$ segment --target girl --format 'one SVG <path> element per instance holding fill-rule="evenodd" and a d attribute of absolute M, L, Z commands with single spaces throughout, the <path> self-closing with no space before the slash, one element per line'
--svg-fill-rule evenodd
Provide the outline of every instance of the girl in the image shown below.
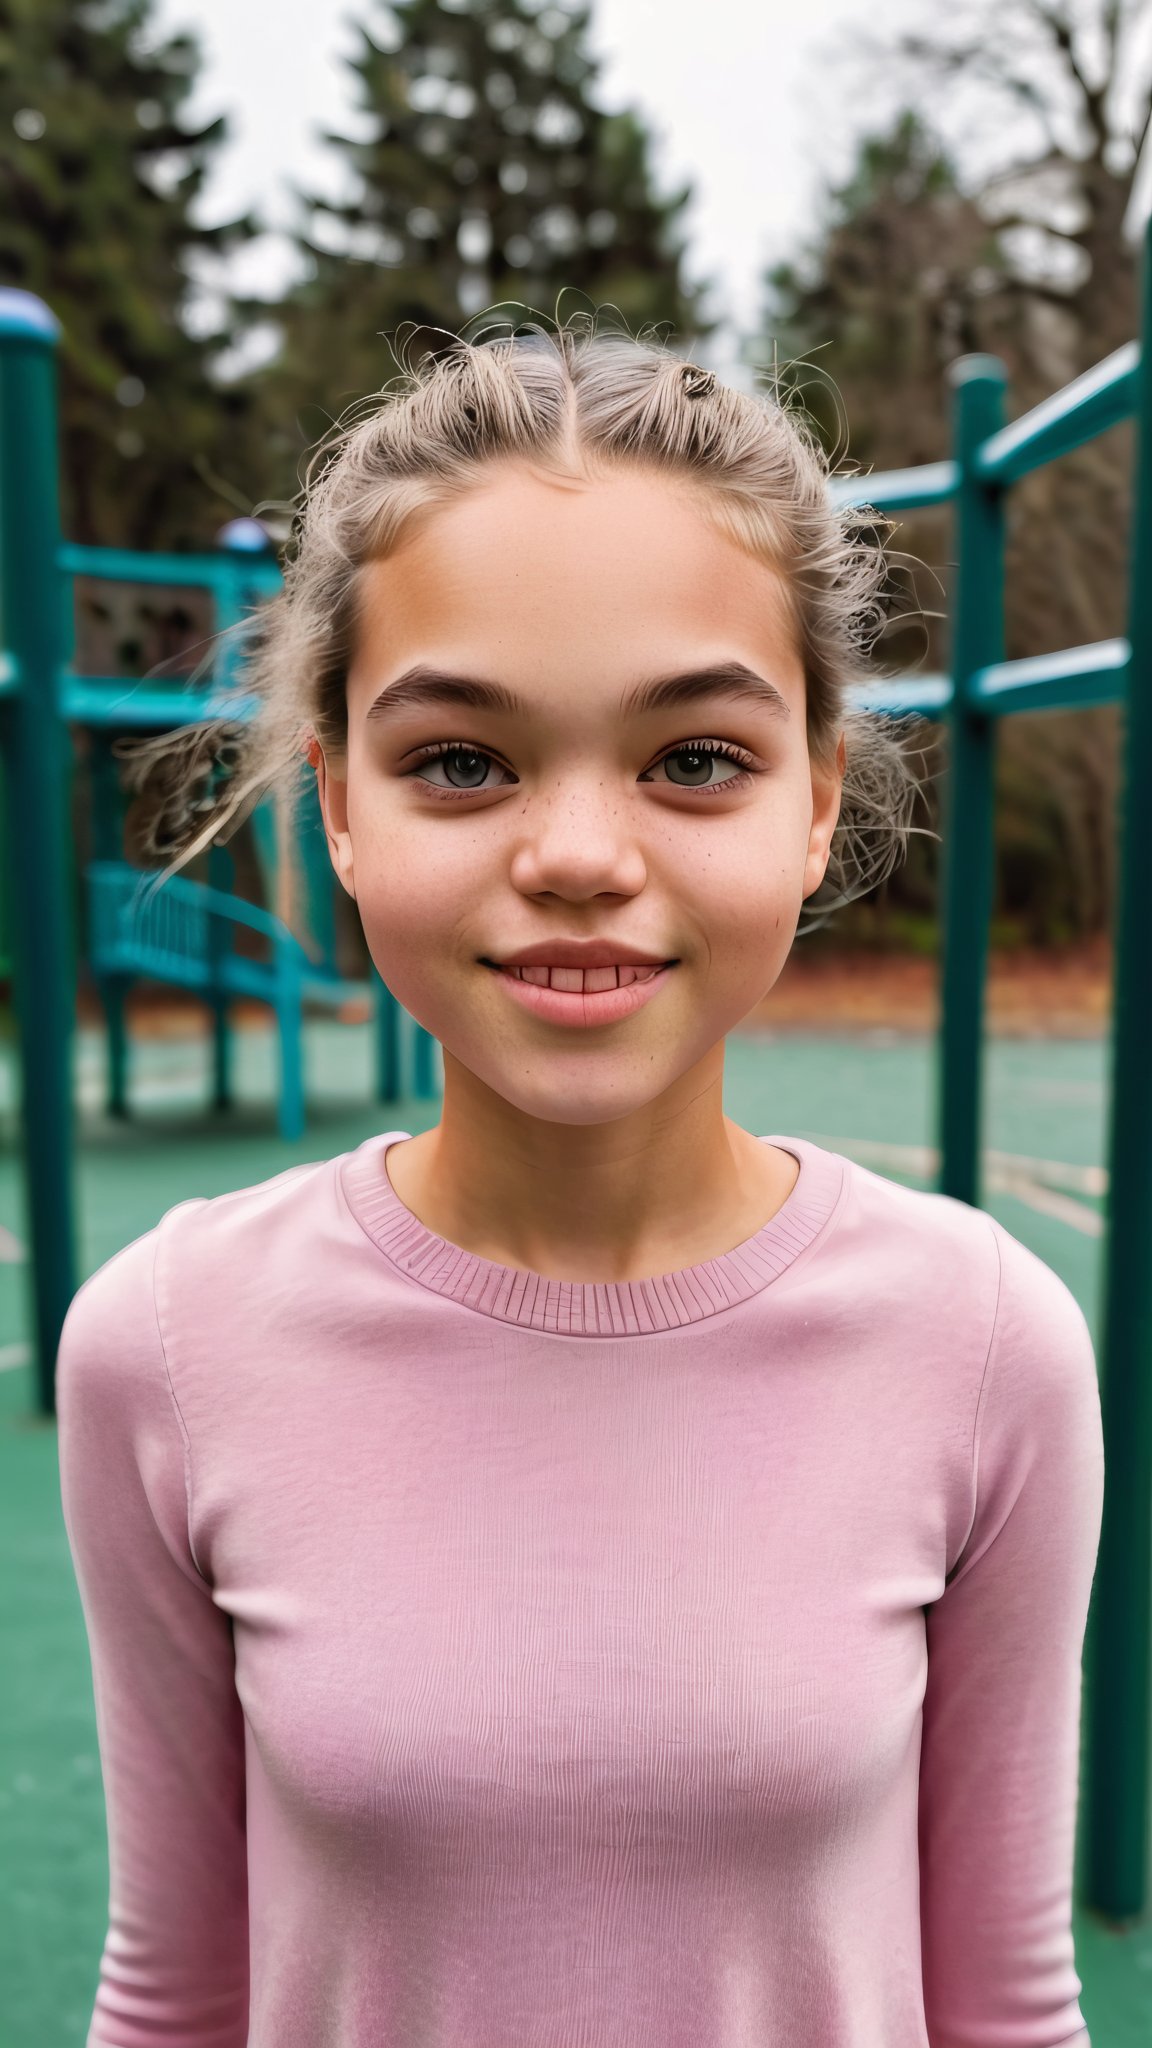
<path fill-rule="evenodd" d="M 1082 1650 L 1102 1505 L 1102 1433 L 1090 1332 L 1065 1283 L 984 1211 L 895 1184 L 804 1138 L 750 1135 L 722 1111 L 724 1040 L 779 977 L 805 904 L 831 875 L 843 901 L 891 868 L 916 790 L 892 726 L 847 701 L 881 611 L 885 556 L 832 501 L 820 446 L 774 396 L 739 394 L 667 350 L 578 322 L 443 350 L 342 433 L 306 487 L 297 549 L 245 681 L 262 700 L 206 821 L 186 822 L 206 762 L 201 731 L 155 801 L 153 845 L 193 854 L 310 752 L 331 856 L 385 983 L 444 1048 L 441 1121 L 417 1137 L 398 1129 L 226 1195 L 182 1201 L 87 1280 L 68 1313 L 57 1370 L 62 1499 L 90 1640 L 109 1830 L 111 1907 L 89 2045 L 94 2048 L 939 2048 L 1087 2046 L 1070 1925 Z"/>

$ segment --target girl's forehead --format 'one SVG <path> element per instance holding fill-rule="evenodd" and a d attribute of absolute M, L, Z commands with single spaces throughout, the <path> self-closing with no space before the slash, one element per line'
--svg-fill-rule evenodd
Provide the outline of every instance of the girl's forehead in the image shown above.
<path fill-rule="evenodd" d="M 400 680 L 448 677 L 454 685 L 449 701 L 516 719 L 528 713 L 614 719 L 655 678 L 737 668 L 772 685 L 796 720 L 804 721 L 806 681 L 793 626 L 767 570 L 739 555 L 728 574 L 697 553 L 626 559 L 608 548 L 589 562 L 533 545 L 513 556 L 499 527 L 478 534 L 478 554 L 446 545 L 406 551 L 375 565 L 375 582 L 367 594 L 348 684 L 348 710 L 376 723 L 375 703 Z M 408 713 L 419 710 L 415 692 L 408 691 Z M 761 706 L 756 726 L 770 716 Z"/>
<path fill-rule="evenodd" d="M 708 527 L 704 493 L 690 479 L 646 465 L 615 464 L 585 473 L 553 471 L 516 460 L 488 466 L 451 497 L 418 513 L 413 522 L 413 540 L 444 544 L 468 535 L 483 536 L 495 527 L 527 537 L 555 530 L 596 530 L 604 521 L 633 527 L 637 540 L 652 526 L 666 532 Z"/>
<path fill-rule="evenodd" d="M 449 503 L 425 510 L 391 554 L 365 564 L 360 573 L 362 626 L 367 636 L 454 631 L 465 624 L 499 638 L 563 633 L 582 641 L 608 632 L 650 638 L 654 629 L 712 634 L 721 619 L 778 639 L 782 631 L 791 638 L 791 612 L 780 575 L 711 523 L 697 498 L 672 480 L 628 471 L 587 481 L 554 480 L 517 468 L 486 478 Z"/>

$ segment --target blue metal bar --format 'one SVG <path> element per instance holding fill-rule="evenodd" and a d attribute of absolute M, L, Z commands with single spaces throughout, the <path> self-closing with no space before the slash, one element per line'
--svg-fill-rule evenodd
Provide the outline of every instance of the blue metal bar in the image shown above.
<path fill-rule="evenodd" d="M 1064 455 L 1131 416 L 1135 406 L 1140 345 L 1133 340 L 992 436 L 974 454 L 973 466 L 976 476 L 1005 485 Z"/>
<path fill-rule="evenodd" d="M 214 689 L 185 689 L 178 685 L 167 688 L 127 678 L 78 677 L 65 673 L 59 678 L 58 695 L 60 715 L 67 720 L 91 726 L 130 726 L 162 730 L 224 718 L 244 723 L 255 714 L 259 701 L 253 693 L 226 695 Z"/>
<path fill-rule="evenodd" d="M 58 565 L 66 574 L 109 580 L 208 588 L 214 591 L 230 582 L 235 575 L 234 558 L 227 554 L 151 553 L 64 543 L 57 550 Z M 266 591 L 278 589 L 283 578 L 274 557 L 264 560 L 252 554 L 245 558 L 245 581 Z"/>
<path fill-rule="evenodd" d="M 958 484 L 958 468 L 953 460 L 944 461 L 880 473 L 872 476 L 846 478 L 838 477 L 830 479 L 830 491 L 834 501 L 841 505 L 870 505 L 880 509 L 914 509 L 948 502 L 954 495 Z"/>
<path fill-rule="evenodd" d="M 968 681 L 969 704 L 991 719 L 1015 712 L 1069 709 L 1124 699 L 1130 644 L 1123 637 L 1048 654 L 989 664 L 974 671 Z M 953 701 L 952 678 L 937 676 L 881 679 L 851 688 L 849 701 L 874 712 L 898 717 L 911 712 L 932 719 L 946 715 Z"/>
<path fill-rule="evenodd" d="M 848 693 L 849 702 L 869 711 L 892 716 L 902 716 L 911 712 L 927 718 L 938 718 L 947 712 L 953 696 L 952 679 L 946 675 L 880 678 L 852 686 Z"/>
<path fill-rule="evenodd" d="M 1119 638 L 1042 655 L 987 665 L 974 673 L 969 682 L 970 699 L 993 718 L 1019 711 L 1063 710 L 1122 700 L 1126 692 L 1129 645 L 1127 639 Z"/>
<path fill-rule="evenodd" d="M 215 586 L 216 639 L 214 647 L 214 680 L 218 690 L 235 690 L 245 622 L 251 616 L 254 593 L 250 571 L 253 558 L 246 550 L 225 550 L 222 555 L 223 574 Z"/>

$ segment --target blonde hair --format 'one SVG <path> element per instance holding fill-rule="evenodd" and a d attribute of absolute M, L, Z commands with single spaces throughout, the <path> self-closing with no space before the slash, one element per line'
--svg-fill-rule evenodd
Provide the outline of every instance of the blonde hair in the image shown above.
<path fill-rule="evenodd" d="M 477 341 L 450 333 L 448 346 L 402 367 L 400 379 L 360 404 L 313 453 L 298 500 L 294 542 L 281 590 L 249 623 L 247 651 L 238 668 L 238 688 L 258 700 L 250 720 L 221 718 L 147 740 L 116 743 L 141 797 L 134 821 L 147 859 L 171 858 L 160 881 L 213 842 L 225 843 L 269 789 L 277 793 L 291 846 L 311 743 L 340 755 L 347 745 L 346 679 L 354 649 L 360 569 L 396 549 L 416 518 L 478 486 L 493 464 L 518 459 L 548 474 L 584 480 L 625 465 L 660 473 L 691 489 L 701 512 L 727 537 L 782 575 L 805 674 L 807 739 L 812 762 L 830 768 L 843 729 L 847 756 L 840 813 L 821 890 L 829 893 L 807 928 L 883 881 L 905 854 L 919 783 L 902 740 L 905 721 L 848 701 L 885 619 L 889 555 L 876 533 L 892 524 L 871 508 L 838 506 L 829 488 L 830 464 L 815 433 L 779 393 L 742 394 L 659 343 L 599 327 L 596 314 L 580 312 L 561 322 Z"/>

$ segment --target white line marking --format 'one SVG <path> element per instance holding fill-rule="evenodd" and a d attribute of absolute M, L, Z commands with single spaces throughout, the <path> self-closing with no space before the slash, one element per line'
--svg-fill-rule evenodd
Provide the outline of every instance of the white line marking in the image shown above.
<path fill-rule="evenodd" d="M 1076 1164 L 1007 1153 L 989 1149 L 984 1152 L 983 1163 L 989 1176 L 1001 1173 L 1028 1179 L 1046 1186 L 1091 1196 L 1105 1197 L 1108 1191 L 1109 1175 L 1107 1169 L 1098 1165 Z M 940 1152 L 937 1146 L 902 1145 L 873 1140 L 816 1135 L 814 1141 L 858 1159 L 863 1164 L 888 1165 L 929 1181 L 937 1177 L 940 1167 Z"/>

